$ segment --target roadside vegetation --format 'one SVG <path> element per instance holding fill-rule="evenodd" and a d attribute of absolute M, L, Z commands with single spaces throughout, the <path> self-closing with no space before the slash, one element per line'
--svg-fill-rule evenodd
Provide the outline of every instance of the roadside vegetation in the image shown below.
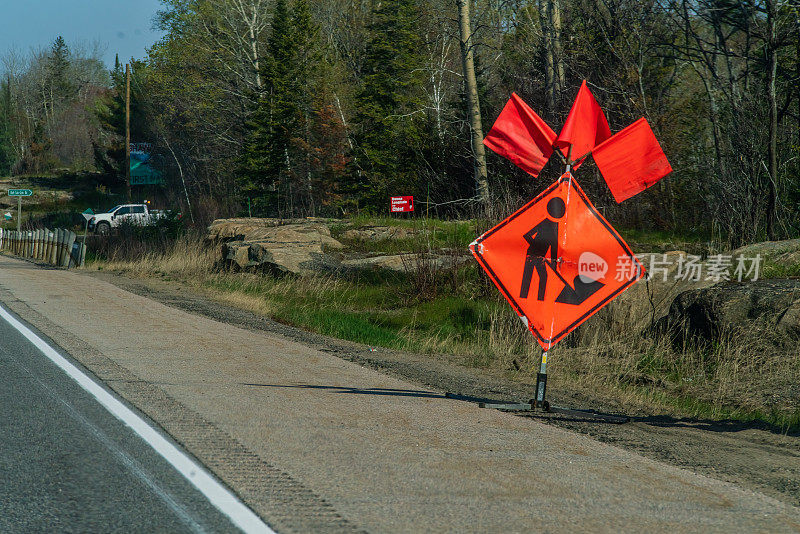
<path fill-rule="evenodd" d="M 541 351 L 527 330 L 473 261 L 451 268 L 422 267 L 412 274 L 382 270 L 363 270 L 303 277 L 227 271 L 219 268 L 219 247 L 204 244 L 204 236 L 190 232 L 170 235 L 164 231 L 145 236 L 124 232 L 86 265 L 88 269 L 114 271 L 133 277 L 165 279 L 185 284 L 220 302 L 260 314 L 289 325 L 374 347 L 410 351 L 446 358 L 468 367 L 505 373 L 511 379 L 533 381 Z M 614 407 L 645 413 L 666 413 L 704 418 L 760 421 L 785 430 L 800 428 L 796 386 L 800 379 L 800 357 L 786 339 L 754 322 L 747 332 L 725 332 L 714 344 L 657 335 L 650 324 L 651 304 L 645 291 L 629 292 L 576 330 L 549 353 L 551 391 L 576 392 Z M 375 225 L 395 225 L 423 231 L 407 238 L 366 243 L 344 240 L 348 247 L 389 254 L 401 251 L 421 254 L 434 247 L 460 253 L 486 224 L 474 221 L 450 222 L 439 221 L 359 218 L 334 225 L 333 234 L 341 236 L 347 229 Z M 639 243 L 662 242 L 662 236 L 638 235 Z"/>

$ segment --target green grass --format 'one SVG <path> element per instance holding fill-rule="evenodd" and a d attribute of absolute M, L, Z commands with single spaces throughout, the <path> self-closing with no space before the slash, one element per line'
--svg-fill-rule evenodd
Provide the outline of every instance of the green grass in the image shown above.
<path fill-rule="evenodd" d="M 800 277 L 800 261 L 794 261 L 790 262 L 777 260 L 774 258 L 768 257 L 764 259 L 760 278 L 787 278 Z"/>
<path fill-rule="evenodd" d="M 371 218 L 360 216 L 332 226 L 331 233 L 333 237 L 343 242 L 351 251 L 367 253 L 393 254 L 443 248 L 462 249 L 466 251 L 467 247 L 479 234 L 479 223 L 473 220 L 457 221 L 446 221 L 422 218 L 404 219 L 387 217 Z M 408 237 L 385 239 L 347 239 L 342 236 L 347 230 L 364 228 L 370 226 L 382 226 L 408 229 L 411 233 Z"/>
<path fill-rule="evenodd" d="M 433 348 L 462 348 L 472 345 L 485 345 L 485 332 L 490 328 L 492 311 L 497 312 L 501 305 L 496 299 L 475 299 L 463 294 L 444 294 L 428 299 L 421 299 L 410 289 L 412 285 L 405 274 L 383 277 L 376 276 L 361 278 L 357 281 L 330 280 L 307 285 L 303 279 L 278 280 L 266 277 L 244 281 L 231 276 L 211 277 L 204 282 L 206 287 L 225 292 L 239 292 L 262 299 L 272 311 L 272 317 L 281 322 L 319 333 L 352 341 L 385 348 L 424 351 Z"/>
<path fill-rule="evenodd" d="M 624 228 L 617 228 L 619 233 L 635 252 L 667 252 L 673 250 L 683 250 L 691 254 L 706 255 L 711 247 L 709 243 L 710 237 L 696 232 L 673 232 Z"/>
<path fill-rule="evenodd" d="M 396 329 L 381 325 L 380 315 L 374 314 L 351 312 L 333 309 L 311 309 L 307 307 L 293 307 L 283 309 L 275 314 L 275 319 L 293 326 L 300 326 L 308 330 L 329 336 L 373 346 L 401 349 L 405 346 L 404 340 L 398 333 Z"/>
<path fill-rule="evenodd" d="M 697 419 L 706 419 L 718 421 L 733 421 L 743 423 L 759 422 L 775 427 L 782 432 L 800 430 L 800 408 L 790 411 L 752 409 L 723 406 L 700 399 L 690 395 L 675 395 L 649 389 L 640 388 L 640 394 L 650 397 L 653 401 L 676 408 L 678 412 Z"/>

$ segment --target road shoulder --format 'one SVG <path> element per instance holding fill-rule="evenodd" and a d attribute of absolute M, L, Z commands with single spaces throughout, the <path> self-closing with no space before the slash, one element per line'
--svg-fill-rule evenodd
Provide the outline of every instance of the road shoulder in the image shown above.
<path fill-rule="evenodd" d="M 762 492 L 794 506 L 800 505 L 800 433 L 787 433 L 765 424 L 688 418 L 641 412 L 629 413 L 633 421 L 625 425 L 605 424 L 573 417 L 542 414 L 531 416 L 541 421 L 587 435 L 606 443 L 614 444 L 653 459 Z M 210 293 L 175 281 L 133 278 L 117 273 L 95 271 L 86 274 L 139 295 L 185 311 L 238 327 L 278 335 L 361 365 L 437 391 L 501 401 L 522 401 L 534 397 L 535 385 L 532 377 L 521 376 L 515 379 L 494 370 L 463 366 L 453 358 L 443 355 L 418 354 L 370 347 L 309 332 L 276 322 L 263 316 L 216 301 Z M 548 393 L 555 402 L 572 407 L 584 407 L 608 413 L 616 413 L 622 408 L 612 400 L 596 398 L 551 384 Z"/>

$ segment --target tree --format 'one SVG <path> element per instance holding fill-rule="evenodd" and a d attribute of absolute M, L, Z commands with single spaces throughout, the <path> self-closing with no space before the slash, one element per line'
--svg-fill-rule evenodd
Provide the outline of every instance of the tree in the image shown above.
<path fill-rule="evenodd" d="M 100 126 L 99 136 L 93 141 L 93 150 L 96 164 L 113 182 L 122 183 L 125 176 L 124 166 L 126 161 L 125 138 L 125 75 L 117 55 L 115 59 L 115 65 L 111 73 L 112 86 L 95 101 L 94 114 Z"/>
<path fill-rule="evenodd" d="M 0 175 L 4 176 L 10 173 L 14 163 L 14 154 L 12 141 L 13 137 L 11 117 L 13 112 L 11 94 L 11 84 L 10 77 L 0 83 Z"/>
<path fill-rule="evenodd" d="M 298 81 L 293 75 L 296 67 L 292 61 L 296 53 L 292 36 L 290 15 L 286 0 L 277 0 L 272 21 L 272 32 L 262 68 L 262 77 L 265 82 L 264 97 L 260 100 L 249 124 L 250 131 L 244 153 L 243 168 L 243 193 L 256 198 L 256 206 L 259 211 L 267 210 L 270 203 L 277 202 L 277 210 L 280 214 L 284 208 L 280 202 L 287 200 L 288 186 L 286 176 L 289 170 L 289 148 L 291 133 L 296 127 L 296 109 L 292 96 Z M 277 191 L 277 195 L 270 194 Z"/>
<path fill-rule="evenodd" d="M 419 7 L 416 0 L 388 0 L 378 4 L 368 28 L 368 40 L 364 61 L 362 84 L 356 97 L 357 109 L 356 121 L 359 129 L 356 139 L 356 161 L 362 176 L 356 177 L 354 193 L 373 209 L 384 205 L 388 196 L 398 191 L 418 188 L 416 172 L 423 165 L 418 156 L 426 119 L 426 112 L 423 100 L 423 49 L 418 26 Z"/>
<path fill-rule="evenodd" d="M 312 131 L 319 102 L 316 97 L 320 57 L 318 52 L 317 31 L 306 0 L 297 0 L 290 11 L 286 0 L 277 0 L 272 21 L 272 31 L 262 69 L 264 93 L 252 117 L 248 144 L 244 153 L 242 169 L 244 193 L 256 197 L 259 210 L 276 210 L 280 215 L 299 214 L 314 215 L 317 202 L 315 198 Z"/>
<path fill-rule="evenodd" d="M 562 37 L 561 0 L 539 0 L 542 32 L 544 36 L 544 47 L 546 82 L 547 106 L 549 118 L 554 118 L 558 116 L 561 95 L 565 88 L 565 67 L 563 54 Z"/>
<path fill-rule="evenodd" d="M 74 96 L 74 87 L 70 77 L 70 52 L 62 36 L 58 36 L 52 45 L 50 53 L 47 59 L 47 76 L 46 81 L 49 92 L 50 116 L 51 118 L 55 116 L 56 112 L 62 110 L 67 102 Z"/>
<path fill-rule="evenodd" d="M 479 98 L 473 55 L 473 42 L 468 0 L 457 0 L 459 15 L 460 38 L 463 69 L 470 121 L 472 145 L 475 161 L 475 179 L 477 196 L 483 205 L 483 209 L 487 210 L 489 206 L 489 195 L 485 152 L 483 142 L 483 131 Z"/>
<path fill-rule="evenodd" d="M 770 0 L 742 3 L 729 0 L 705 0 L 698 2 L 672 0 L 663 7 L 683 37 L 675 49 L 681 60 L 686 61 L 701 82 L 708 103 L 707 110 L 714 156 L 708 194 L 715 219 L 720 220 L 731 244 L 735 246 L 761 238 L 776 239 L 776 228 L 780 218 L 777 201 L 784 179 L 779 173 L 779 161 L 781 118 L 796 93 L 790 81 L 782 88 L 777 85 L 783 76 L 780 64 L 781 50 L 791 45 L 795 49 L 795 16 L 787 9 L 779 10 L 777 3 Z M 782 110 L 778 106 L 779 99 L 783 101 Z"/>

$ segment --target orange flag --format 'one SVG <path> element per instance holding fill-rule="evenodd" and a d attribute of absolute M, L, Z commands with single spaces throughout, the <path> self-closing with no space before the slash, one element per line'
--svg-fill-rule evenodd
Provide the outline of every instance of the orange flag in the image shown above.
<path fill-rule="evenodd" d="M 672 169 L 653 132 L 646 120 L 641 118 L 595 148 L 592 155 L 615 199 L 619 203 L 637 194 L 655 183 L 669 173 Z"/>
<path fill-rule="evenodd" d="M 564 125 L 554 144 L 566 155 L 571 144 L 572 148 L 571 158 L 575 161 L 588 153 L 597 145 L 611 137 L 610 128 L 601 108 L 588 88 L 585 80 L 584 80 Z"/>
<path fill-rule="evenodd" d="M 536 178 L 553 152 L 553 143 L 556 138 L 555 132 L 516 94 L 512 93 L 511 97 L 484 140 L 484 144 L 498 154 L 506 158 Z"/>

